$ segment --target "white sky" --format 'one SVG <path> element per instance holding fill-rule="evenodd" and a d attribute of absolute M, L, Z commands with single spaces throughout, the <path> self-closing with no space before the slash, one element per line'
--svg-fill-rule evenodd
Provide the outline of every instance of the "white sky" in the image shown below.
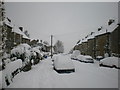
<path fill-rule="evenodd" d="M 108 19 L 112 18 L 114 19 L 118 19 L 118 9 L 117 2 L 7 2 L 5 6 L 6 6 L 6 15 L 18 26 L 23 26 L 25 30 L 28 30 L 30 34 L 31 38 L 46 40 L 46 41 L 50 42 L 50 35 L 52 34 L 54 37 L 54 44 L 57 39 L 62 40 L 65 46 L 65 51 L 67 51 L 71 49 L 76 43 L 78 40 L 82 38 L 88 34 L 93 31 L 96 31 L 98 27 L 102 26 L 107 24 Z"/>

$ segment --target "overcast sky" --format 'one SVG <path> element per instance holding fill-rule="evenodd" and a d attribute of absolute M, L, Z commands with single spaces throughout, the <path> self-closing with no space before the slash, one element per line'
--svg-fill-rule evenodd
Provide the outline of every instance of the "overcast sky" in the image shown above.
<path fill-rule="evenodd" d="M 6 8 L 6 14 L 12 21 L 15 25 L 19 26 L 23 26 L 25 30 L 28 30 L 30 34 L 31 38 L 46 40 L 46 41 L 50 42 L 50 35 L 53 35 L 54 41 L 55 44 L 56 40 L 60 40 L 63 41 L 65 47 L 65 51 L 67 51 L 71 49 L 76 43 L 78 40 L 82 38 L 88 34 L 93 31 L 96 31 L 98 27 L 102 26 L 107 25 L 108 19 L 112 18 L 114 19 L 118 19 L 118 7 L 117 2 L 93 2 L 65 2 L 40 2 L 26 2 L 28 3 L 22 2 L 7 2 L 5 6 Z"/>

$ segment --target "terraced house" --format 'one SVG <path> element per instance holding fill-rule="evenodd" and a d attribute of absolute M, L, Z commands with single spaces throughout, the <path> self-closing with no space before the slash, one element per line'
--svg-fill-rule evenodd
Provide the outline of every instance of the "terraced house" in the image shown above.
<path fill-rule="evenodd" d="M 30 38 L 29 38 L 24 34 L 23 29 L 23 27 L 21 30 L 21 27 L 18 27 L 12 24 L 11 20 L 9 18 L 5 18 L 3 25 L 4 25 L 6 32 L 6 43 L 5 41 L 6 45 L 5 51 L 8 53 L 10 53 L 10 50 L 14 48 L 12 47 L 14 47 L 20 44 L 21 43 L 25 43 L 29 44 L 30 42 Z"/>
<path fill-rule="evenodd" d="M 3 30 L 4 26 L 3 28 L 3 23 L 5 16 L 5 11 L 4 2 L 2 1 L 0 1 L 0 57 L 3 55 L 5 46 L 5 42 L 4 42 L 6 38 L 6 32 L 4 28 Z"/>
<path fill-rule="evenodd" d="M 107 52 L 108 56 L 110 56 L 114 54 L 115 55 L 119 56 L 120 54 L 120 35 L 119 37 L 120 33 L 120 26 L 117 21 L 116 21 L 112 19 L 111 18 L 108 22 L 108 25 L 106 27 L 102 27 L 98 28 L 99 29 L 95 32 L 90 32 L 92 33 L 86 36 L 88 37 L 86 37 L 83 39 L 82 39 L 80 43 L 74 47 L 74 50 L 80 50 L 81 52 L 81 54 L 85 55 L 89 55 L 93 57 L 94 58 L 98 57 L 96 56 L 100 56 L 104 57 Z"/>

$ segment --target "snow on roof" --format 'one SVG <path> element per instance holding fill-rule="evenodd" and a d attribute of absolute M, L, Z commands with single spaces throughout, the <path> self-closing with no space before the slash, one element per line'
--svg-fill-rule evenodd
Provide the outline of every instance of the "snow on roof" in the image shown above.
<path fill-rule="evenodd" d="M 4 21 L 5 24 L 11 27 L 13 27 L 13 23 L 12 22 L 7 19 L 9 18 L 5 18 Z"/>
<path fill-rule="evenodd" d="M 95 36 L 95 32 L 94 32 L 86 39 L 93 39 Z"/>
<path fill-rule="evenodd" d="M 112 27 L 113 26 L 111 26 L 107 28 L 108 32 L 111 32 L 115 30 L 119 25 L 116 25 Z"/>
<path fill-rule="evenodd" d="M 20 31 L 20 29 L 16 26 L 14 26 L 12 32 L 18 33 L 18 34 L 22 35 L 22 31 Z"/>
<path fill-rule="evenodd" d="M 80 40 L 80 41 L 77 45 L 81 44 L 83 42 L 87 42 L 88 39 L 92 39 L 96 36 L 104 34 L 108 32 L 111 32 L 115 30 L 119 25 L 117 25 L 117 21 L 115 22 L 110 25 L 102 27 L 101 30 L 93 32 L 90 33 L 92 34 L 90 34 L 85 38 Z"/>
<path fill-rule="evenodd" d="M 87 38 L 86 38 L 81 42 L 87 42 Z"/>
<path fill-rule="evenodd" d="M 96 36 L 107 33 L 107 32 L 111 32 L 115 30 L 118 26 L 116 22 L 112 23 L 111 25 L 103 27 L 101 30 L 96 32 L 95 35 Z"/>
<path fill-rule="evenodd" d="M 27 37 L 24 33 L 25 32 L 23 32 L 18 28 L 20 27 L 14 26 L 12 32 L 18 33 L 19 34 L 23 36 L 23 38 L 29 39 L 31 39 Z"/>
<path fill-rule="evenodd" d="M 96 32 L 95 35 L 96 36 L 103 34 L 107 32 L 107 29 L 106 28 L 102 28 L 101 30 Z"/>
<path fill-rule="evenodd" d="M 23 38 L 29 39 L 31 38 L 27 37 L 22 31 Z"/>

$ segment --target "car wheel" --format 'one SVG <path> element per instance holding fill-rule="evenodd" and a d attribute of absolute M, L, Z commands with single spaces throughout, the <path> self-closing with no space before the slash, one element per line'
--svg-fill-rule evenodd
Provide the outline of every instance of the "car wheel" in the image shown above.
<path fill-rule="evenodd" d="M 102 62 L 101 64 L 100 62 L 99 66 L 103 66 Z"/>
<path fill-rule="evenodd" d="M 117 68 L 116 65 L 113 65 L 114 68 Z"/>

